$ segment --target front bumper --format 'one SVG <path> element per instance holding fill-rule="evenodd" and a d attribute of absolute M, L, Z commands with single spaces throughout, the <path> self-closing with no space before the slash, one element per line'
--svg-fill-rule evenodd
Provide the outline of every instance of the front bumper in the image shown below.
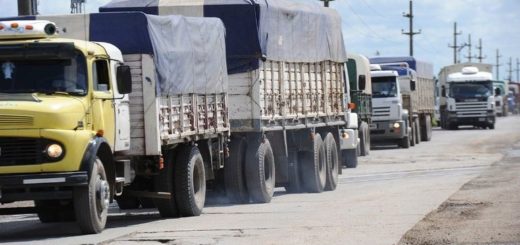
<path fill-rule="evenodd" d="M 487 116 L 467 117 L 457 117 L 457 115 L 453 113 L 450 113 L 448 117 L 448 122 L 449 124 L 460 125 L 465 125 L 484 126 L 491 125 L 495 123 L 496 122 L 496 118 L 494 114 L 488 114 Z"/>
<path fill-rule="evenodd" d="M 17 201 L 38 200 L 67 199 L 72 198 L 72 187 L 88 185 L 88 173 L 85 171 L 76 171 L 78 172 L 56 173 L 33 174 L 13 175 L 0 175 L 0 203 L 5 203 Z"/>
<path fill-rule="evenodd" d="M 401 139 L 406 136 L 406 128 L 407 126 L 404 120 L 399 120 L 397 121 L 374 121 L 370 126 L 370 133 L 372 141 L 381 141 Z M 393 125 L 397 123 L 400 126 L 396 128 Z"/>

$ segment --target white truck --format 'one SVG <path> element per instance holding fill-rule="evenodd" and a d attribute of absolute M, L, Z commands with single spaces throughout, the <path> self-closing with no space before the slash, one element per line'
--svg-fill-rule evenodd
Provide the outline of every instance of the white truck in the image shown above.
<path fill-rule="evenodd" d="M 509 81 L 507 80 L 498 80 L 500 81 L 495 80 L 494 82 L 493 80 L 493 85 L 495 96 L 495 113 L 497 117 L 503 117 L 507 116 L 509 111 L 508 105 L 508 101 Z"/>
<path fill-rule="evenodd" d="M 492 74 L 492 65 L 480 63 L 463 63 L 447 66 L 442 68 L 439 74 L 439 83 L 441 87 L 441 101 L 440 105 L 441 119 L 441 127 L 444 129 L 457 129 L 459 125 L 470 125 L 483 128 L 495 129 L 495 103 Z"/>
<path fill-rule="evenodd" d="M 275 186 L 283 186 L 288 192 L 319 192 L 336 189 L 342 151 L 348 149 L 355 149 L 357 142 L 355 131 L 346 127 L 347 117 L 348 92 L 345 88 L 344 65 L 347 59 L 342 34 L 340 17 L 334 10 L 317 5 L 305 4 L 284 0 L 248 1 L 232 0 L 202 1 L 165 1 L 145 2 L 137 0 L 111 1 L 100 9 L 101 12 L 137 10 L 160 15 L 173 13 L 190 16 L 217 17 L 223 21 L 226 28 L 227 61 L 229 77 L 229 114 L 231 129 L 230 157 L 227 163 L 235 168 L 225 168 L 225 186 L 228 197 L 235 202 L 270 202 Z"/>
<path fill-rule="evenodd" d="M 36 212 L 41 222 L 76 221 L 83 233 L 99 233 L 105 228 L 109 203 L 116 199 L 121 208 L 135 208 L 142 204 L 156 206 L 163 217 L 200 215 L 205 201 L 206 181 L 214 180 L 222 170 L 229 152 L 228 147 L 230 133 L 227 71 L 225 59 L 225 30 L 221 20 L 214 18 L 189 18 L 177 16 L 159 17 L 136 12 L 81 15 L 24 17 L 20 20 L 0 21 L 0 165 L 0 203 L 34 200 L 35 209 L 0 209 L 0 213 Z"/>
<path fill-rule="evenodd" d="M 372 141 L 396 142 L 400 146 L 404 148 L 408 148 L 423 141 L 430 141 L 432 133 L 432 120 L 435 108 L 435 101 L 434 96 L 435 82 L 433 78 L 433 68 L 431 64 L 419 61 L 412 57 L 380 57 L 376 58 L 371 58 L 370 61 L 374 69 L 371 73 L 372 79 L 372 84 L 373 122 L 371 125 L 371 137 Z"/>

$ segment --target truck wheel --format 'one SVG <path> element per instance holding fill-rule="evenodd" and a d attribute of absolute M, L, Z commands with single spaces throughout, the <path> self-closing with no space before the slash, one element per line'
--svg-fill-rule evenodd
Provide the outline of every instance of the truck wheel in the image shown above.
<path fill-rule="evenodd" d="M 246 185 L 244 173 L 247 145 L 246 140 L 239 138 L 235 138 L 231 140 L 230 147 L 230 156 L 228 157 L 224 167 L 224 179 L 226 194 L 230 202 L 235 203 L 249 203 L 249 196 Z"/>
<path fill-rule="evenodd" d="M 425 115 L 424 120 L 424 127 L 421 127 L 421 131 L 422 135 L 421 136 L 422 141 L 429 141 L 431 140 L 432 132 L 432 128 L 431 119 L 430 115 Z"/>
<path fill-rule="evenodd" d="M 421 129 L 419 119 L 415 119 L 417 120 L 414 120 L 415 128 L 415 141 L 416 145 L 420 144 L 421 140 Z"/>
<path fill-rule="evenodd" d="M 326 180 L 325 191 L 331 191 L 336 189 L 338 181 L 339 169 L 339 161 L 338 150 L 336 142 L 333 135 L 329 132 L 326 137 L 324 142 L 326 153 L 326 161 L 327 165 L 326 172 L 327 173 Z"/>
<path fill-rule="evenodd" d="M 269 140 L 265 138 L 262 143 L 255 140 L 249 142 L 246 157 L 247 160 L 246 165 L 246 184 L 251 200 L 256 203 L 269 203 L 271 200 L 274 193 L 275 181 L 275 165 L 274 156 Z"/>
<path fill-rule="evenodd" d="M 176 201 L 180 215 L 185 216 L 199 216 L 202 212 L 204 206 L 206 193 L 206 189 L 205 168 L 202 156 L 199 150 L 196 146 L 182 146 L 181 150 L 178 153 L 175 165 L 174 179 L 175 185 L 175 193 Z"/>
<path fill-rule="evenodd" d="M 341 150 L 342 158 L 342 165 L 346 167 L 347 168 L 356 168 L 358 163 L 358 158 L 357 154 L 356 149 L 348 149 L 346 150 Z"/>
<path fill-rule="evenodd" d="M 139 208 L 140 204 L 140 202 L 139 198 L 130 196 L 127 196 L 123 190 L 123 194 L 120 196 L 116 196 L 115 199 L 120 209 L 123 210 L 131 209 L 135 209 Z"/>
<path fill-rule="evenodd" d="M 160 171 L 158 175 L 154 177 L 154 190 L 157 192 L 163 192 L 170 193 L 170 197 L 166 199 L 152 199 L 159 212 L 162 217 L 167 218 L 178 217 L 179 214 L 176 201 L 174 195 L 174 187 L 173 166 L 176 153 L 180 151 L 176 150 L 171 150 L 166 152 L 165 157 L 165 161 L 164 168 Z"/>
<path fill-rule="evenodd" d="M 74 208 L 71 200 L 34 200 L 36 212 L 41 223 L 69 222 L 75 221 Z"/>
<path fill-rule="evenodd" d="M 300 172 L 301 165 L 300 163 L 302 158 L 301 153 L 299 154 L 300 153 L 294 151 L 290 151 L 289 153 L 290 157 L 289 156 L 288 171 L 288 183 L 284 186 L 286 190 L 286 192 L 291 193 L 298 193 L 302 192 L 302 185 L 301 181 Z"/>
<path fill-rule="evenodd" d="M 156 208 L 156 207 L 152 198 L 141 198 L 140 197 L 139 202 L 142 208 L 148 209 L 155 208 Z"/>
<path fill-rule="evenodd" d="M 402 138 L 400 144 L 399 142 L 399 146 L 406 149 L 410 147 L 411 140 L 410 142 L 409 136 L 406 136 Z"/>
<path fill-rule="evenodd" d="M 316 133 L 312 140 L 313 148 L 313 152 L 307 151 L 303 152 L 302 171 L 302 178 L 304 189 L 308 192 L 314 193 L 318 193 L 323 192 L 326 183 L 327 173 L 327 166 L 326 153 L 325 146 L 321 137 L 319 133 Z"/>
<path fill-rule="evenodd" d="M 495 130 L 495 124 L 490 124 L 488 125 L 489 129 L 493 130 L 494 128 Z"/>
<path fill-rule="evenodd" d="M 359 128 L 359 130 L 360 136 L 359 134 L 360 142 L 360 156 L 365 156 L 369 155 L 370 147 L 370 139 L 368 125 L 364 122 L 362 122 Z"/>
<path fill-rule="evenodd" d="M 90 173 L 88 186 L 75 187 L 73 191 L 74 209 L 77 222 L 83 234 L 89 234 L 100 233 L 104 228 L 106 224 L 108 210 L 110 199 L 110 188 L 104 168 L 103 164 L 99 158 L 96 158 L 91 170 Z"/>
<path fill-rule="evenodd" d="M 411 128 L 411 132 L 410 130 L 409 134 L 407 138 L 409 139 L 409 146 L 415 146 L 415 123 L 412 123 Z"/>

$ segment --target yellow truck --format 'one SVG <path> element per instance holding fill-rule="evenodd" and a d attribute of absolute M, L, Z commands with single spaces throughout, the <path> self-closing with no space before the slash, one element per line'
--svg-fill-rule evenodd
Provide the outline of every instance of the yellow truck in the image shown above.
<path fill-rule="evenodd" d="M 34 210 L 42 222 L 76 221 L 83 233 L 100 233 L 105 227 L 109 204 L 116 199 L 121 208 L 136 208 L 142 205 L 154 205 L 164 217 L 200 215 L 205 202 L 206 182 L 212 180 L 223 167 L 229 135 L 229 120 L 227 114 L 227 74 L 223 23 L 216 18 L 191 18 L 175 16 L 159 17 L 137 13 L 124 13 L 56 16 L 43 20 L 0 20 L 0 204 L 34 200 Z M 3 209 L 7 213 L 28 212 L 28 209 Z M 198 40 L 207 40 L 200 46 L 191 46 Z M 187 29 L 191 35 L 184 35 Z"/>

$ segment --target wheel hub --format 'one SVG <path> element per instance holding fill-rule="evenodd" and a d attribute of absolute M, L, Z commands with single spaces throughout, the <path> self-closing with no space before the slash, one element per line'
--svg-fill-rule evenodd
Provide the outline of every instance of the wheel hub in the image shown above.
<path fill-rule="evenodd" d="M 109 204 L 109 193 L 110 193 L 109 189 L 109 185 L 107 181 L 105 180 L 99 179 L 97 181 L 96 188 L 97 206 L 101 208 L 100 212 L 108 208 Z"/>

